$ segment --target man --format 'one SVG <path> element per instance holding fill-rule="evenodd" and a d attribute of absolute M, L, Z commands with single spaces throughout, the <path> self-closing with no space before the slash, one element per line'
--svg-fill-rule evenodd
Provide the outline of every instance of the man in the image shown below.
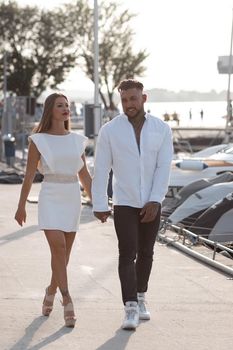
<path fill-rule="evenodd" d="M 101 222 L 105 222 L 110 214 L 108 206 L 107 190 L 108 176 L 111 169 L 113 170 L 113 194 L 114 224 L 118 240 L 119 254 L 119 274 L 121 285 L 123 302 L 125 306 L 125 316 L 122 327 L 124 329 L 136 329 L 139 319 L 150 320 L 150 314 L 145 305 L 145 293 L 147 289 L 153 258 L 153 250 L 159 226 L 160 219 L 161 203 L 167 191 L 173 150 L 171 130 L 168 124 L 144 111 L 144 104 L 147 98 L 143 91 L 143 84 L 135 80 L 129 79 L 121 82 L 118 87 L 124 113 L 117 116 L 101 128 L 97 142 L 92 190 L 93 208 L 94 214 Z"/>

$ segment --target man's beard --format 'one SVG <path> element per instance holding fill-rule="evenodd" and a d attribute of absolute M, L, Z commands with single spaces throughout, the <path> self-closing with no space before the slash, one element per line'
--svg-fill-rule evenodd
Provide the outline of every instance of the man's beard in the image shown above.
<path fill-rule="evenodd" d="M 140 116 L 143 116 L 145 114 L 144 109 L 144 108 L 139 109 L 141 110 L 135 110 L 134 114 L 131 114 L 126 111 L 125 113 L 128 118 L 136 118 Z"/>

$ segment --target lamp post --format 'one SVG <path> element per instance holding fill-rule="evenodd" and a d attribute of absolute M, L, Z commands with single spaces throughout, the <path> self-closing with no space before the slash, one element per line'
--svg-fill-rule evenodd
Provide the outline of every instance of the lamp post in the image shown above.
<path fill-rule="evenodd" d="M 2 118 L 1 137 L 1 150 L 2 150 L 1 155 L 1 159 L 3 162 L 4 158 L 4 151 L 3 153 L 4 147 L 4 136 L 8 133 L 8 129 L 7 110 L 7 52 L 4 52 L 3 61 L 3 114 Z"/>
<path fill-rule="evenodd" d="M 99 100 L 99 54 L 98 33 L 98 1 L 94 0 L 94 88 L 94 139 L 94 150 L 96 146 L 96 142 L 99 130 L 101 126 L 101 110 Z"/>
<path fill-rule="evenodd" d="M 10 167 L 14 164 L 15 150 L 15 139 L 12 134 L 12 118 L 11 111 L 9 111 L 9 107 L 7 97 L 7 52 L 5 52 L 4 55 L 4 64 L 3 91 L 3 116 L 2 120 L 1 141 L 1 146 L 2 150 L 4 150 L 4 155 L 2 151 L 1 157 L 3 161 L 5 158 L 7 163 Z"/>
<path fill-rule="evenodd" d="M 232 113 L 231 94 L 231 83 L 232 65 L 232 50 L 233 32 L 233 9 L 232 12 L 232 24 L 231 35 L 230 48 L 230 52 L 228 64 L 228 81 L 227 100 L 227 113 L 226 128 L 231 127 L 232 127 Z"/>
<path fill-rule="evenodd" d="M 4 56 L 4 74 L 3 91 L 4 104 L 3 107 L 3 112 L 6 113 L 7 106 L 6 108 L 7 100 L 7 54 L 5 51 Z"/>

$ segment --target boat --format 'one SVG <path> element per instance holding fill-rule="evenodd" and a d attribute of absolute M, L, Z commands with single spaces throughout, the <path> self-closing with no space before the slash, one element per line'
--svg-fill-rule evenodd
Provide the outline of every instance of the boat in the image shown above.
<path fill-rule="evenodd" d="M 181 188 L 189 184 L 202 178 L 212 178 L 224 173 L 225 172 L 233 172 L 233 144 L 232 143 L 225 145 L 219 145 L 217 148 L 209 149 L 208 148 L 200 152 L 195 153 L 194 155 L 186 156 L 182 158 L 174 159 L 172 163 L 172 168 L 170 178 L 169 187 L 169 191 L 168 196 L 174 196 Z"/>

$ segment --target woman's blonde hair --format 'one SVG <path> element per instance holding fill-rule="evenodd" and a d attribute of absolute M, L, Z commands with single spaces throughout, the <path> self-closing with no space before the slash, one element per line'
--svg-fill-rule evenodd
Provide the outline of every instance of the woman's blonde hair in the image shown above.
<path fill-rule="evenodd" d="M 48 131 L 50 129 L 52 122 L 52 114 L 54 105 L 57 98 L 62 97 L 63 97 L 69 102 L 67 97 L 63 94 L 58 92 L 54 93 L 53 93 L 47 97 L 44 103 L 43 111 L 41 119 L 38 125 L 33 129 L 33 133 L 40 133 Z M 69 131 L 70 129 L 70 121 L 69 119 L 65 121 L 64 120 L 64 125 L 65 129 Z"/>

